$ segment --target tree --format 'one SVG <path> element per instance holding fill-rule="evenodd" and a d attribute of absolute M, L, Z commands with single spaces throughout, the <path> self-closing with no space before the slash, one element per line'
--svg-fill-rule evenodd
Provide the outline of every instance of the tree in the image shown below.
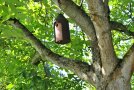
<path fill-rule="evenodd" d="M 117 1 L 115 0 L 85 0 L 87 1 L 79 0 L 52 0 L 65 14 L 69 16 L 70 22 L 76 23 L 83 31 L 87 37 L 84 43 L 88 43 L 87 46 L 91 49 L 90 53 L 92 54 L 92 63 L 89 57 L 86 61 L 81 60 L 77 60 L 69 58 L 72 54 L 64 55 L 60 52 L 56 52 L 50 45 L 50 43 L 53 47 L 53 43 L 45 42 L 47 41 L 51 41 L 50 34 L 47 30 L 49 29 L 50 23 L 50 19 L 52 22 L 52 17 L 55 16 L 55 10 L 56 8 L 53 3 L 47 0 L 38 4 L 33 10 L 32 6 L 25 4 L 29 1 L 17 1 L 12 0 L 10 1 L 6 1 L 1 2 L 1 6 L 3 9 L 1 12 L 1 20 L 2 18 L 1 28 L 3 28 L 1 36 L 6 37 L 6 38 L 10 36 L 22 39 L 22 38 L 27 40 L 37 52 L 34 58 L 35 60 L 40 58 L 43 60 L 47 60 L 52 62 L 60 67 L 70 70 L 76 74 L 80 78 L 86 81 L 94 86 L 99 90 L 130 90 L 131 88 L 130 80 L 132 76 L 134 68 L 133 66 L 134 62 L 134 49 L 133 38 L 134 34 L 133 29 L 134 28 L 133 21 L 134 19 L 132 10 L 134 10 L 132 0 Z M 129 43 L 128 46 L 126 44 L 124 48 L 121 46 L 123 41 Z M 48 33 L 42 34 L 42 30 L 37 29 L 44 29 Z M 80 6 L 77 4 L 81 1 L 83 1 Z M 38 7 L 41 7 L 41 9 L 38 10 Z M 27 13 L 27 8 L 30 8 Z M 78 38 L 75 39 L 79 42 Z M 43 5 L 46 7 L 43 9 Z M 43 12 L 44 9 L 47 12 Z M 90 64 L 86 63 L 90 61 Z M 64 45 L 60 47 L 65 47 Z M 78 57 L 77 59 L 82 59 Z M 45 37 L 45 39 L 41 38 Z M 67 48 L 70 46 L 66 46 Z M 80 52 L 77 53 L 80 54 Z"/>

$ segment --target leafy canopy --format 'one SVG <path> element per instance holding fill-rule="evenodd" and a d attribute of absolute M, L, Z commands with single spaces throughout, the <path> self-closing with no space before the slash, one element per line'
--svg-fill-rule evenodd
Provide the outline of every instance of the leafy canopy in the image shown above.
<path fill-rule="evenodd" d="M 70 24 L 71 43 L 64 45 L 58 45 L 54 43 L 53 25 L 54 19 L 58 14 L 57 12 L 59 12 L 59 8 L 50 0 L 42 0 L 44 1 L 34 0 L 40 2 L 35 2 L 32 0 L 0 0 L 0 56 L 0 89 L 5 90 L 3 89 L 14 90 L 27 90 L 31 89 L 36 90 L 38 89 L 41 90 L 45 89 L 46 90 L 82 90 L 82 88 L 86 88 L 89 87 L 93 89 L 94 90 L 95 88 L 89 85 L 86 85 L 86 83 L 80 79 L 70 71 L 61 68 L 47 61 L 43 62 L 43 61 L 37 66 L 32 65 L 31 63 L 36 52 L 36 51 L 26 40 L 22 33 L 22 31 L 4 22 L 10 18 L 14 18 L 14 17 L 20 20 L 29 30 L 32 33 L 46 46 L 54 52 L 66 57 L 72 58 L 78 60 L 82 60 L 86 62 L 91 63 L 91 55 L 90 44 L 86 36 L 80 28 L 80 27 L 76 25 L 74 21 L 66 15 L 64 14 L 67 19 L 69 20 Z M 134 33 L 134 12 L 129 11 L 131 10 L 134 11 L 134 5 L 132 0 L 110 0 L 109 5 L 110 5 L 111 13 L 110 18 L 111 16 L 111 20 L 115 20 L 122 23 L 126 25 L 128 25 L 129 30 L 133 31 Z M 128 49 L 134 41 L 133 41 L 132 37 L 130 37 L 124 34 L 114 31 L 113 32 L 113 42 L 116 53 L 118 57 L 122 58 L 124 54 Z M 85 0 L 82 5 L 84 10 L 88 13 L 88 9 Z M 81 5 L 81 0 L 73 0 L 77 5 Z M 62 10 L 61 13 L 63 13 Z M 124 50 L 123 52 L 121 51 Z"/>

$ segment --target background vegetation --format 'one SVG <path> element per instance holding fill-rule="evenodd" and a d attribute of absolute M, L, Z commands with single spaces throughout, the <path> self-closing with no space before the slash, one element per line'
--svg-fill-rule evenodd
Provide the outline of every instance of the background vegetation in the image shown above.
<path fill-rule="evenodd" d="M 36 50 L 26 41 L 24 37 L 21 33 L 21 31 L 4 22 L 10 18 L 14 18 L 15 17 L 21 21 L 41 42 L 54 52 L 67 57 L 80 60 L 80 59 L 89 63 L 93 62 L 88 60 L 91 58 L 90 47 L 90 43 L 88 43 L 88 40 L 83 32 L 68 16 L 64 14 L 67 19 L 69 20 L 70 28 L 71 39 L 71 43 L 64 45 L 59 45 L 54 43 L 53 23 L 55 18 L 59 13 L 60 9 L 50 0 L 43 0 L 38 2 L 31 0 L 0 0 L 0 89 L 3 90 L 89 90 L 95 90 L 94 87 L 81 80 L 75 75 L 70 71 L 61 68 L 45 60 L 40 62 L 38 65 L 33 65 L 33 58 L 36 54 Z M 111 13 L 110 17 L 113 18 L 110 20 L 115 20 L 124 24 L 128 26 L 130 30 L 134 32 L 134 0 L 110 0 L 109 6 L 110 4 Z M 134 42 L 133 37 L 125 35 L 124 33 L 118 33 L 117 31 L 113 31 L 113 41 L 114 47 L 119 58 L 122 58 L 124 54 L 128 49 Z M 82 4 L 82 8 L 86 11 L 88 11 L 87 5 L 85 1 Z M 77 5 L 81 5 L 81 0 L 73 0 Z M 134 88 L 133 76 L 131 81 L 132 85 L 133 90 Z M 62 10 L 60 13 L 63 13 Z"/>

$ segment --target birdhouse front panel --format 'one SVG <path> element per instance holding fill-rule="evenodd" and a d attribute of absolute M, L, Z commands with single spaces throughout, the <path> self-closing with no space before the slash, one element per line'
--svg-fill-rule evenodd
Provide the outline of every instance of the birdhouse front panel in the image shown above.
<path fill-rule="evenodd" d="M 62 24 L 57 22 L 55 24 L 55 36 L 56 40 L 54 41 L 59 42 L 63 40 L 62 29 Z"/>

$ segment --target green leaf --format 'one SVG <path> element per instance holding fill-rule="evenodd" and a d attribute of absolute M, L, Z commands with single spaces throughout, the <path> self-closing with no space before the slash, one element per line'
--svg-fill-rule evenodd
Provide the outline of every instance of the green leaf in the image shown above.
<path fill-rule="evenodd" d="M 8 84 L 6 87 L 6 89 L 10 90 L 15 86 L 12 84 Z"/>

